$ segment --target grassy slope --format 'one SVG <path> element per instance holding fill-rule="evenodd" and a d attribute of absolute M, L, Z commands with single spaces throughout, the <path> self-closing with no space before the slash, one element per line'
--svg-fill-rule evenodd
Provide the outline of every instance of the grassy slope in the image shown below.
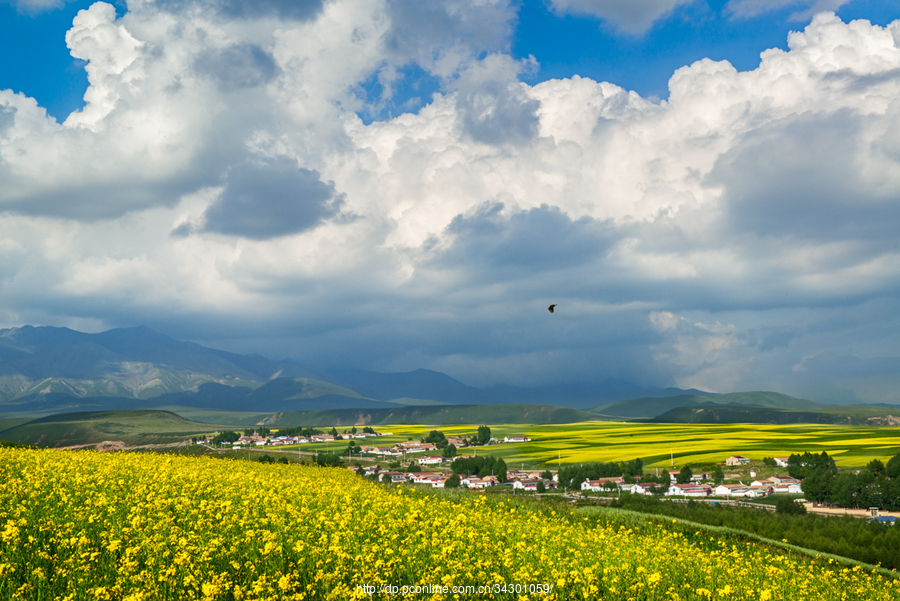
<path fill-rule="evenodd" d="M 16 417 L 14 418 L 0 418 L 0 432 L 7 429 L 26 423 L 31 419 L 27 417 Z"/>
<path fill-rule="evenodd" d="M 728 404 L 802 410 L 818 410 L 828 407 L 808 400 L 800 399 L 774 392 L 755 391 L 723 394 L 711 396 L 684 395 L 662 398 L 646 398 L 626 400 L 595 408 L 592 412 L 614 416 L 637 418 L 651 418 L 680 407 L 711 407 Z"/>
<path fill-rule="evenodd" d="M 216 427 L 187 420 L 168 411 L 126 411 L 83 412 L 53 415 L 0 431 L 0 439 L 13 442 L 56 447 L 111 441 L 121 441 L 127 444 L 142 444 L 175 442 L 185 440 L 195 434 L 213 431 Z"/>
<path fill-rule="evenodd" d="M 594 415 L 578 410 L 540 405 L 431 405 L 427 406 L 408 406 L 395 409 L 333 410 L 297 412 L 286 411 L 276 414 L 269 423 L 273 427 L 306 426 L 337 426 L 399 424 L 491 424 L 572 423 L 592 419 Z"/>
<path fill-rule="evenodd" d="M 656 417 L 651 421 L 661 423 L 742 423 L 765 424 L 797 424 L 801 423 L 816 424 L 881 425 L 900 425 L 900 409 L 883 407 L 852 406 L 838 406 L 819 411 L 803 411 L 771 408 L 726 406 L 722 407 L 682 407 L 674 409 Z"/>
<path fill-rule="evenodd" d="M 885 462 L 895 454 L 900 453 L 900 440 L 897 427 L 828 425 L 671 424 L 589 422 L 575 424 L 490 426 L 496 437 L 511 434 L 526 434 L 532 442 L 479 447 L 476 454 L 500 455 L 509 463 L 555 467 L 558 463 L 567 464 L 597 461 L 619 461 L 642 457 L 646 466 L 670 467 L 673 455 L 675 466 L 706 464 L 724 461 L 729 455 L 740 454 L 759 461 L 768 456 L 786 456 L 794 453 L 827 451 L 843 467 L 864 466 L 875 457 Z M 407 430 L 396 427 L 389 427 L 396 434 L 406 434 Z M 472 454 L 472 449 L 461 449 L 460 454 Z M 408 431 L 411 437 L 420 437 L 418 432 Z"/>
<path fill-rule="evenodd" d="M 231 411 L 170 405 L 157 408 L 161 411 L 168 411 L 176 414 L 188 420 L 205 424 L 214 424 L 227 425 L 239 428 L 254 426 L 267 419 L 272 417 L 273 413 L 263 413 Z"/>

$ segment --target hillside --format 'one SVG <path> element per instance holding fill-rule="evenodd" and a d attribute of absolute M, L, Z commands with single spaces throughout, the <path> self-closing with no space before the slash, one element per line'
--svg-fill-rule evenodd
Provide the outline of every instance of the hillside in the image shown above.
<path fill-rule="evenodd" d="M 654 418 L 674 409 L 690 407 L 712 408 L 722 405 L 748 406 L 781 409 L 810 410 L 819 410 L 828 406 L 774 392 L 756 391 L 720 394 L 707 396 L 693 395 L 681 395 L 664 398 L 642 398 L 626 400 L 595 408 L 591 411 L 599 414 L 629 418 Z"/>
<path fill-rule="evenodd" d="M 581 409 L 640 395 L 663 397 L 690 392 L 700 397 L 706 392 L 653 388 L 615 379 L 593 384 L 560 384 L 539 387 L 495 386 L 486 390 L 468 386 L 443 373 L 424 369 L 400 373 L 382 373 L 344 367 L 314 368 L 289 359 L 275 360 L 256 355 L 243 355 L 207 348 L 198 344 L 179 341 L 142 326 L 91 334 L 65 328 L 24 326 L 0 331 L 0 413 L 37 415 L 63 411 L 92 410 L 152 409 L 170 405 L 232 411 L 299 411 L 333 409 L 389 409 L 407 405 L 450 405 L 509 404 L 552 405 Z"/>
<path fill-rule="evenodd" d="M 306 411 L 302 412 L 279 412 L 266 421 L 266 425 L 273 427 L 308 426 L 336 426 L 398 424 L 450 425 L 455 424 L 550 424 L 575 423 L 596 419 L 596 415 L 573 409 L 540 405 L 464 405 L 410 406 L 394 409 Z"/>
<path fill-rule="evenodd" d="M 407 598 L 587 600 L 640 598 L 645 601 L 673 600 L 673 591 L 687 591 L 681 599 L 799 599 L 863 601 L 896 600 L 895 573 L 741 532 L 601 507 L 569 507 L 556 494 L 539 499 L 451 490 L 379 485 L 347 470 L 142 453 L 62 453 L 4 448 L 4 478 L 0 483 L 0 498 L 6 517 L 3 540 L 5 577 L 0 579 L 0 599 L 15 599 L 28 589 L 27 599 L 98 598 L 195 599 L 387 599 L 398 595 L 358 593 L 356 587 L 385 582 L 400 591 L 440 590 L 447 593 L 399 594 Z M 893 551 L 895 529 L 874 540 Z M 501 592 L 504 585 L 528 592 Z"/>
<path fill-rule="evenodd" d="M 0 440 L 39 446 L 60 447 L 91 444 L 107 441 L 120 441 L 129 445 L 176 443 L 184 441 L 194 434 L 214 431 L 216 426 L 191 421 L 167 411 L 104 411 L 100 412 L 79 412 L 53 415 L 37 419 L 0 431 Z"/>
<path fill-rule="evenodd" d="M 658 423 L 736 423 L 771 424 L 835 424 L 889 426 L 900 425 L 900 408 L 893 408 L 870 406 L 838 406 L 819 411 L 801 411 L 784 409 L 728 405 L 712 407 L 682 407 L 670 410 L 648 421 Z"/>

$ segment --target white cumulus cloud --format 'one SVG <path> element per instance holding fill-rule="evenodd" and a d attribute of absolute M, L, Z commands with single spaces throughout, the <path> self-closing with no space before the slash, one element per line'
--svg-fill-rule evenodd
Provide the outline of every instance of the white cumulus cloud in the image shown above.
<path fill-rule="evenodd" d="M 534 378 L 627 376 L 715 389 L 765 383 L 765 366 L 784 387 L 792 383 L 790 366 L 826 350 L 853 356 L 855 339 L 878 347 L 879 357 L 897 353 L 900 252 L 895 241 L 900 219 L 900 22 L 884 28 L 823 13 L 789 39 L 789 50 L 765 50 L 758 68 L 741 73 L 726 61 L 699 60 L 672 73 L 667 101 L 653 102 L 614 84 L 575 77 L 527 85 L 521 79 L 536 64 L 512 59 L 508 51 L 516 11 L 507 1 L 429 4 L 364 0 L 328 0 L 294 9 L 274 0 L 248 12 L 225 0 L 194 2 L 133 2 L 121 18 L 104 2 L 79 13 L 66 39 L 74 55 L 86 60 L 90 84 L 85 108 L 58 124 L 31 98 L 0 90 L 0 282 L 4 300 L 1 313 L 8 322 L 147 324 L 193 339 L 215 343 L 224 323 L 258 352 L 384 368 L 433 367 L 488 381 L 484 365 L 497 366 L 498 378 L 516 382 L 523 363 Z M 364 83 L 413 65 L 436 80 L 439 89 L 419 110 L 367 123 L 359 115 L 383 100 L 363 94 Z M 676 4 L 643 4 L 644 23 Z M 878 326 L 857 311 L 863 305 L 880 307 Z M 411 19 L 421 21 L 423 31 L 404 36 Z M 559 3 L 559 10 L 586 10 L 587 4 Z M 545 306 L 560 304 L 550 322 Z"/>

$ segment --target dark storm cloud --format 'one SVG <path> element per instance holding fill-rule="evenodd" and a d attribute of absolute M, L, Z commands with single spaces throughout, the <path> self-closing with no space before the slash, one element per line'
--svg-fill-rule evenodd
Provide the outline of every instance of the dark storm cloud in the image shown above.
<path fill-rule="evenodd" d="M 226 17 L 241 18 L 276 17 L 281 19 L 304 20 L 311 19 L 320 13 L 324 0 L 180 0 L 158 0 L 157 4 L 167 10 L 176 13 L 195 6 L 207 7 Z"/>
<path fill-rule="evenodd" d="M 279 69 L 273 57 L 259 46 L 254 44 L 236 44 L 224 49 L 216 50 L 208 50 L 200 53 L 195 61 L 195 69 L 200 73 L 208 76 L 215 80 L 223 89 L 231 90 L 262 85 L 270 81 L 277 76 Z"/>
<path fill-rule="evenodd" d="M 894 237 L 900 222 L 900 206 L 897 202 L 898 190 L 871 179 L 871 174 L 867 174 L 863 161 L 870 151 L 863 135 L 867 117 L 843 109 L 830 115 L 805 115 L 776 122 L 751 134 L 719 160 L 711 174 L 710 181 L 724 186 L 725 206 L 732 230 L 768 235 L 818 239 Z"/>
<path fill-rule="evenodd" d="M 440 254 L 438 264 L 451 265 L 458 263 L 486 265 L 488 271 L 495 269 L 534 272 L 549 270 L 559 270 L 600 260 L 617 238 L 613 225 L 587 217 L 573 220 L 557 207 L 545 205 L 508 216 L 503 215 L 504 203 L 484 203 L 472 213 L 455 217 L 445 231 L 453 240 L 451 247 Z"/>
<path fill-rule="evenodd" d="M 848 377 L 879 376 L 887 374 L 900 374 L 900 358 L 894 357 L 880 357 L 865 359 L 851 355 L 841 356 L 831 351 L 825 351 L 803 361 L 802 369 L 818 375 L 827 375 L 837 377 Z"/>
<path fill-rule="evenodd" d="M 265 239 L 302 232 L 318 225 L 324 220 L 337 214 L 343 203 L 343 195 L 336 194 L 334 184 L 322 182 L 318 172 L 298 168 L 294 159 L 280 158 L 275 160 L 261 163 L 249 162 L 242 163 L 232 168 L 227 176 L 225 189 L 218 200 L 205 211 L 204 231 L 242 236 L 254 239 Z"/>

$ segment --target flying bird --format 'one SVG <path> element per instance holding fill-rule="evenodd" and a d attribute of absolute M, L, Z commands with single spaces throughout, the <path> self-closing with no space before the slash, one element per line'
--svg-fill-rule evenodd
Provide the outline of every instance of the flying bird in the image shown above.
<path fill-rule="evenodd" d="M 551 304 L 548 308 L 548 309 L 550 313 L 554 313 L 554 308 L 558 305 L 554 304 Z"/>

